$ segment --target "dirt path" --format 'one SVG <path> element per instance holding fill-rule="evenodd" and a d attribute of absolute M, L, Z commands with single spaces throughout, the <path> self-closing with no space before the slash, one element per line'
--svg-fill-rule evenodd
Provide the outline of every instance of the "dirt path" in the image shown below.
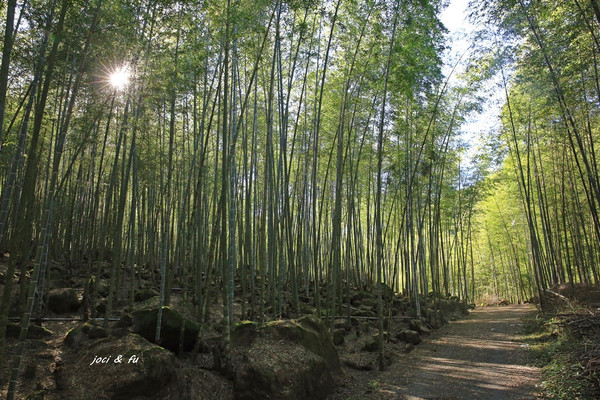
<path fill-rule="evenodd" d="M 370 384 L 371 389 L 353 398 L 360 399 L 449 400 L 517 400 L 536 399 L 536 386 L 539 382 L 540 376 L 538 368 L 527 366 L 528 358 L 526 345 L 519 341 L 522 329 L 523 321 L 535 317 L 535 310 L 528 306 L 491 307 L 476 309 L 465 319 L 453 322 L 443 327 L 428 338 L 412 352 L 393 364 Z"/>

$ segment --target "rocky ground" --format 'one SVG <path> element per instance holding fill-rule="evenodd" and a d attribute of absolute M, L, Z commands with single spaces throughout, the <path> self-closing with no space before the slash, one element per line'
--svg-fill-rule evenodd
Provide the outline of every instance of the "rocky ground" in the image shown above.
<path fill-rule="evenodd" d="M 69 287 L 55 287 L 51 292 L 46 317 L 76 320 L 42 322 L 42 327 L 31 326 L 17 397 L 21 399 L 221 399 L 390 399 L 402 395 L 425 395 L 431 388 L 410 386 L 408 382 L 444 382 L 450 385 L 454 376 L 467 375 L 465 359 L 453 358 L 452 354 L 442 355 L 444 368 L 456 368 L 456 372 L 448 371 L 446 380 L 426 374 L 436 366 L 436 358 L 426 351 L 435 345 L 433 352 L 450 351 L 470 358 L 486 348 L 498 350 L 500 345 L 513 343 L 500 337 L 494 342 L 482 342 L 494 327 L 517 326 L 519 315 L 510 320 L 503 314 L 479 310 L 466 320 L 467 307 L 455 298 L 432 298 L 422 302 L 423 316 L 418 319 L 407 298 L 386 290 L 385 355 L 386 373 L 378 372 L 377 297 L 372 291 L 354 290 L 346 300 L 342 312 L 351 314 L 350 318 L 339 317 L 333 320 L 316 316 L 314 304 L 308 296 L 300 305 L 304 315 L 292 319 L 274 320 L 261 324 L 248 321 L 237 322 L 232 331 L 231 361 L 226 360 L 223 344 L 222 304 L 215 303 L 210 324 L 201 325 L 193 321 L 189 305 L 183 302 L 181 293 L 173 293 L 171 307 L 163 309 L 162 339 L 159 346 L 154 341 L 158 300 L 153 289 L 137 290 L 134 309 L 123 311 L 118 321 L 112 321 L 105 327 L 101 321 L 76 322 L 81 315 L 81 282 L 71 279 Z M 7 356 L 1 361 L 0 396 L 5 396 L 9 375 L 8 362 L 13 359 L 16 350 L 18 326 L 10 325 Z M 489 379 L 494 379 L 506 371 L 493 369 L 496 364 L 509 365 L 507 360 L 486 361 L 475 358 L 473 366 L 481 369 L 492 368 Z M 242 299 L 238 295 L 234 309 L 239 316 Z M 100 306 L 103 302 L 104 290 L 100 290 Z M 462 321 L 444 326 L 448 320 Z M 488 385 L 482 376 L 481 388 Z M 473 322 L 483 320 L 481 327 Z"/>

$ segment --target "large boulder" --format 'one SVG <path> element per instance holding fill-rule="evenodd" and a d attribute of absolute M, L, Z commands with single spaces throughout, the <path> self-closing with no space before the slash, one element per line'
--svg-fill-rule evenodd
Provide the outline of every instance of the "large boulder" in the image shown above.
<path fill-rule="evenodd" d="M 323 358 L 313 353 L 297 343 L 274 340 L 266 337 L 258 337 L 244 354 L 241 366 L 235 371 L 234 380 L 234 397 L 238 400 L 273 399 L 287 399 L 296 400 L 321 399 L 325 397 L 334 384 L 332 374 Z"/>
<path fill-rule="evenodd" d="M 176 374 L 176 361 L 174 355 L 170 352 L 149 342 L 137 334 L 129 334 L 119 339 L 111 341 L 106 340 L 85 346 L 76 351 L 70 350 L 64 356 L 64 361 L 58 364 L 55 373 L 57 389 L 62 392 L 62 399 L 85 399 L 100 398 L 123 399 L 143 398 L 162 399 L 171 398 L 170 385 Z"/>
<path fill-rule="evenodd" d="M 178 352 L 180 347 L 181 331 L 184 326 L 183 347 L 184 351 L 189 351 L 193 349 L 197 339 L 200 328 L 198 324 L 185 318 L 175 310 L 165 306 L 163 307 L 161 323 L 161 339 L 159 345 L 174 352 Z M 133 331 L 150 341 L 155 343 L 155 338 L 158 312 L 158 308 L 147 308 L 132 312 L 133 327 Z"/>
<path fill-rule="evenodd" d="M 73 312 L 78 310 L 80 306 L 80 302 L 77 293 L 74 289 L 68 288 L 62 288 L 50 290 L 48 297 L 48 309 L 58 314 Z"/>
<path fill-rule="evenodd" d="M 311 315 L 307 315 L 295 320 L 284 320 L 269 322 L 263 329 L 266 334 L 275 338 L 297 343 L 325 360 L 329 369 L 333 372 L 338 372 L 340 369 L 340 363 L 337 351 L 334 346 L 332 337 L 320 318 Z"/>
<path fill-rule="evenodd" d="M 407 343 L 414 345 L 421 343 L 421 338 L 418 332 L 409 329 L 405 329 L 401 331 L 396 335 L 397 339 L 401 340 Z"/>
<path fill-rule="evenodd" d="M 312 316 L 305 316 L 295 320 L 284 320 L 271 322 L 261 326 L 248 322 L 237 324 L 232 331 L 232 344 L 240 362 L 234 364 L 234 397 L 239 400 L 262 399 L 286 399 L 299 400 L 324 398 L 335 384 L 333 378 L 340 370 L 340 361 L 331 336 L 325 326 L 319 318 Z"/>

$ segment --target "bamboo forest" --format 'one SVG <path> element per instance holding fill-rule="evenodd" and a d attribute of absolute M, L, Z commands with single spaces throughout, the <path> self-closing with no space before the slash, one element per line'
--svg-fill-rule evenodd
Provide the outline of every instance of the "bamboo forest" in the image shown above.
<path fill-rule="evenodd" d="M 595 151 L 600 135 L 600 6 L 597 0 L 154 0 L 9 0 L 1 3 L 0 132 L 0 395 L 10 399 L 555 399 L 593 399 L 600 395 L 600 171 Z M 442 18 L 460 2 L 463 12 Z"/>

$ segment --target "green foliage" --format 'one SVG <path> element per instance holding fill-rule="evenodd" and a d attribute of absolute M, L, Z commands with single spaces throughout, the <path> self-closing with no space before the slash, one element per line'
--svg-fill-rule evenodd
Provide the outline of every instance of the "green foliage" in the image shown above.
<path fill-rule="evenodd" d="M 379 387 L 379 382 L 375 380 L 370 380 L 372 381 L 368 381 L 366 385 L 369 392 L 373 392 L 378 391 Z"/>
<path fill-rule="evenodd" d="M 21 106 L 37 61 L 51 58 L 51 46 L 56 43 L 54 75 L 46 82 L 47 64 L 39 86 L 49 84 L 36 157 L 26 154 L 15 168 L 17 185 L 30 160 L 37 160 L 30 224 L 32 237 L 22 241 L 43 274 L 46 259 L 35 252 L 37 243 L 47 244 L 43 254 L 69 261 L 77 274 L 98 276 L 97 286 L 112 287 L 108 313 L 126 290 L 134 300 L 139 278 L 155 282 L 146 295 L 180 284 L 193 295 L 198 316 L 209 321 L 212 301 L 230 288 L 226 284 L 233 275 L 236 292 L 247 296 L 234 317 L 276 316 L 303 306 L 324 314 L 339 309 L 344 291 L 352 286 L 368 290 L 376 283 L 375 198 L 380 199 L 383 279 L 392 292 L 428 293 L 432 290 L 463 296 L 473 213 L 484 172 L 476 176 L 461 168 L 462 146 L 456 137 L 468 111 L 475 108 L 470 87 L 443 89 L 442 58 L 445 31 L 438 18 L 442 1 L 387 2 L 377 1 L 318 2 L 313 0 L 273 1 L 72 0 L 60 38 L 55 19 L 50 24 L 52 36 L 47 51 L 40 55 L 40 44 L 51 2 L 29 1 L 11 64 L 6 121 L 16 120 L 0 151 L 0 175 L 5 179 L 15 158 L 16 136 L 25 112 Z M 14 220 L 23 194 L 17 187 L 1 210 L 8 216 L 6 242 L 21 221 Z M 110 73 L 125 65 L 131 72 L 129 84 L 121 89 L 110 85 Z M 165 309 L 165 325 L 173 322 L 170 347 L 177 349 L 181 319 Z M 298 306 L 299 293 L 316 297 L 320 282 L 327 288 L 318 301 Z M 154 339 L 153 311 L 146 316 L 145 337 Z M 377 185 L 377 154 L 381 154 L 382 185 Z M 69 279 L 52 270 L 48 276 L 57 283 Z M 490 282 L 482 267 L 482 285 Z M 156 265 L 167 272 L 158 277 Z"/>
<path fill-rule="evenodd" d="M 588 378 L 584 374 L 585 369 L 579 360 L 582 350 L 581 338 L 571 333 L 564 323 L 563 319 L 559 317 L 538 317 L 535 322 L 526 327 L 527 333 L 524 339 L 529 346 L 530 351 L 535 360 L 537 366 L 542 368 L 542 382 L 541 387 L 548 398 L 565 400 L 570 399 L 582 400 L 594 398 L 593 389 Z"/>

